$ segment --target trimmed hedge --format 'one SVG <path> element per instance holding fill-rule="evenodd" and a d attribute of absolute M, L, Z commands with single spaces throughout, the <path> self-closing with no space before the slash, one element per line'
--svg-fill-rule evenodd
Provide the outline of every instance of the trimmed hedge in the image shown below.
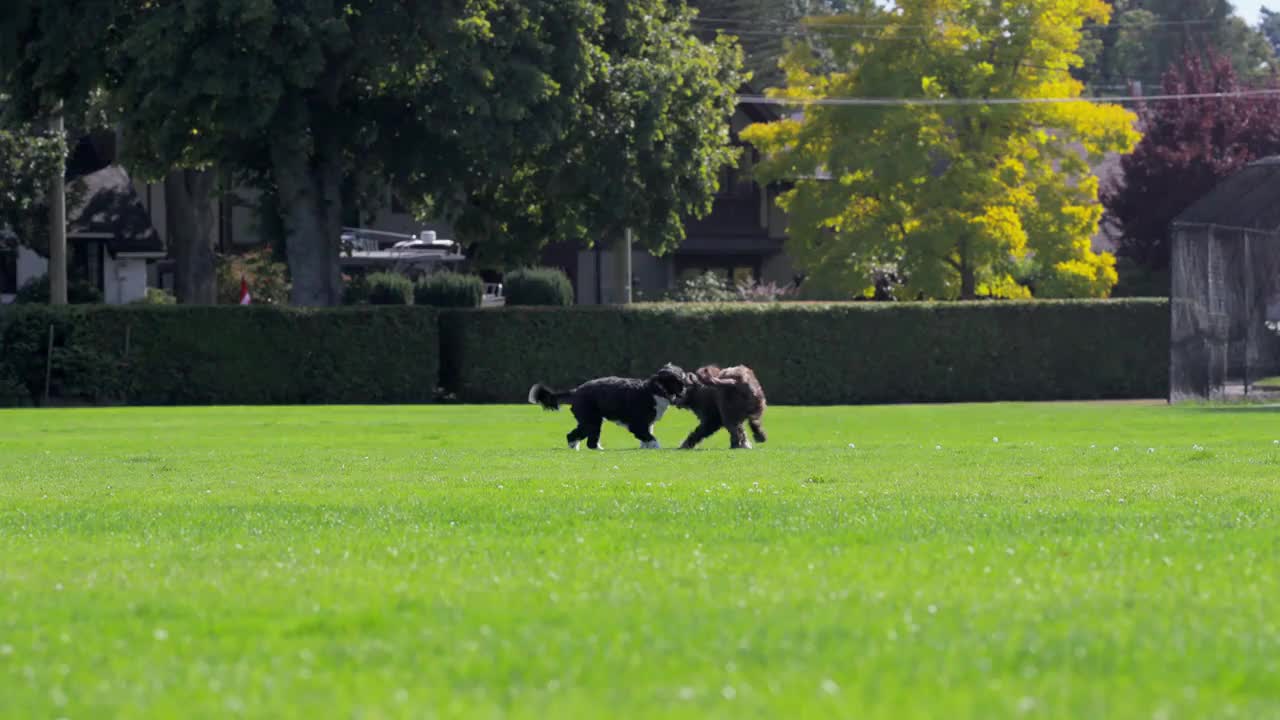
<path fill-rule="evenodd" d="M 574 302 L 574 293 L 572 283 L 564 272 L 557 268 L 536 267 L 515 270 L 505 274 L 503 280 L 503 293 L 506 306 L 572 306 Z"/>
<path fill-rule="evenodd" d="M 484 289 L 482 278 L 477 276 L 456 273 L 449 271 L 442 271 L 425 276 L 416 285 L 414 291 L 414 304 L 426 306 L 458 308 L 473 308 L 482 306 Z"/>
<path fill-rule="evenodd" d="M 355 307 L 313 310 L 268 306 L 16 306 L 0 309 L 0 405 L 42 400 L 49 326 L 55 327 L 51 397 L 62 402 L 154 405 L 360 403 L 430 402 L 439 385 L 463 402 L 523 403 L 533 381 L 566 388 L 601 375 L 647 376 L 668 360 L 690 369 L 705 363 L 748 364 L 755 369 L 775 405 L 1166 397 L 1168 382 L 1168 302 L 1160 300 L 921 303 L 671 305 L 443 310 L 415 307 Z"/>
<path fill-rule="evenodd" d="M 273 306 L 14 306 L 0 311 L 0 377 L 16 378 L 34 401 L 43 398 L 49 325 L 55 329 L 51 397 L 65 402 L 116 403 L 147 405 L 370 403 L 430 402 L 434 397 L 438 378 L 438 320 L 434 309 L 409 307 L 296 309 Z"/>
<path fill-rule="evenodd" d="M 412 281 L 406 277 L 397 273 L 381 272 L 368 275 L 366 279 L 368 287 L 367 302 L 371 305 L 413 305 L 414 293 L 414 286 Z"/>
<path fill-rule="evenodd" d="M 1169 328 L 1167 300 L 1141 300 L 950 303 L 900 303 L 688 305 L 642 305 L 629 307 L 521 308 L 445 311 L 441 316 L 442 386 L 465 402 L 523 402 L 530 385 L 541 380 L 555 387 L 568 387 L 602 375 L 646 376 L 669 360 L 689 369 L 707 363 L 751 365 L 766 389 L 771 403 L 806 405 L 877 403 L 1167 397 Z"/>

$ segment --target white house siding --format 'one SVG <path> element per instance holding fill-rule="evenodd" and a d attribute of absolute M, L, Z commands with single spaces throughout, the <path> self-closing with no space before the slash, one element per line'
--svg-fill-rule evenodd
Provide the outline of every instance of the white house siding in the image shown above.
<path fill-rule="evenodd" d="M 104 301 L 109 304 L 125 304 L 145 298 L 147 285 L 147 263 L 145 259 L 139 258 L 118 257 L 113 258 L 108 255 L 104 269 Z"/>
<path fill-rule="evenodd" d="M 147 261 L 141 258 L 116 257 L 106 254 L 103 270 L 103 296 L 105 304 L 126 304 L 145 297 L 147 285 Z M 20 247 L 17 260 L 17 279 L 19 287 L 30 280 L 48 274 L 48 260 L 28 248 Z M 13 297 L 5 297 L 2 301 L 10 302 Z"/>

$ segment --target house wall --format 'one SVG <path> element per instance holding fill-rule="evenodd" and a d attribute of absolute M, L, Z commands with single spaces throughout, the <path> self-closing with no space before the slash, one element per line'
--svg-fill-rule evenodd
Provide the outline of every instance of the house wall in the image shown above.
<path fill-rule="evenodd" d="M 147 263 L 145 259 L 120 257 L 111 257 L 108 253 L 104 266 L 104 301 L 108 304 L 125 304 L 145 298 L 147 285 Z"/>
<path fill-rule="evenodd" d="M 47 274 L 48 270 L 48 260 L 29 248 L 19 246 L 17 261 L 17 282 L 19 287 L 32 279 Z"/>
<path fill-rule="evenodd" d="M 147 260 L 138 258 L 114 258 L 106 254 L 103 272 L 104 285 L 103 296 L 105 304 L 125 304 L 145 297 L 147 285 Z M 18 251 L 17 264 L 17 280 L 19 286 L 34 278 L 48 274 L 48 260 L 28 248 L 20 247 Z M 0 297 L 0 302 L 12 302 L 13 296 Z"/>
<path fill-rule="evenodd" d="M 574 289 L 577 304 L 597 304 L 614 302 L 619 294 L 617 279 L 617 264 L 619 256 L 617 250 L 602 250 L 600 254 L 602 299 L 596 295 L 596 250 L 581 250 L 577 257 L 577 270 L 578 286 Z M 643 250 L 632 250 L 632 286 L 633 300 L 654 299 L 670 287 L 674 274 L 674 267 L 670 257 L 657 258 Z"/>

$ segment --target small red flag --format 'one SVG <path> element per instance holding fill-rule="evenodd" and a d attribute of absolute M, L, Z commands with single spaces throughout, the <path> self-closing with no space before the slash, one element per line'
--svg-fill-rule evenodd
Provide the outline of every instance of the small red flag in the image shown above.
<path fill-rule="evenodd" d="M 251 303 L 251 297 L 245 277 L 242 275 L 240 299 L 238 304 L 247 305 Z"/>

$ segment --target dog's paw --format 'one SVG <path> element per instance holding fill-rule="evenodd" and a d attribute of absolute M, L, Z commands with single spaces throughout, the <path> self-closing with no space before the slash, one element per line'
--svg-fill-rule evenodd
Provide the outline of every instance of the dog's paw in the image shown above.
<path fill-rule="evenodd" d="M 580 451 L 581 442 L 579 441 L 577 442 L 573 442 L 568 445 L 569 449 L 576 451 Z"/>
<path fill-rule="evenodd" d="M 642 442 L 641 449 L 660 449 L 660 444 L 658 440 L 654 439 L 655 440 Z"/>

